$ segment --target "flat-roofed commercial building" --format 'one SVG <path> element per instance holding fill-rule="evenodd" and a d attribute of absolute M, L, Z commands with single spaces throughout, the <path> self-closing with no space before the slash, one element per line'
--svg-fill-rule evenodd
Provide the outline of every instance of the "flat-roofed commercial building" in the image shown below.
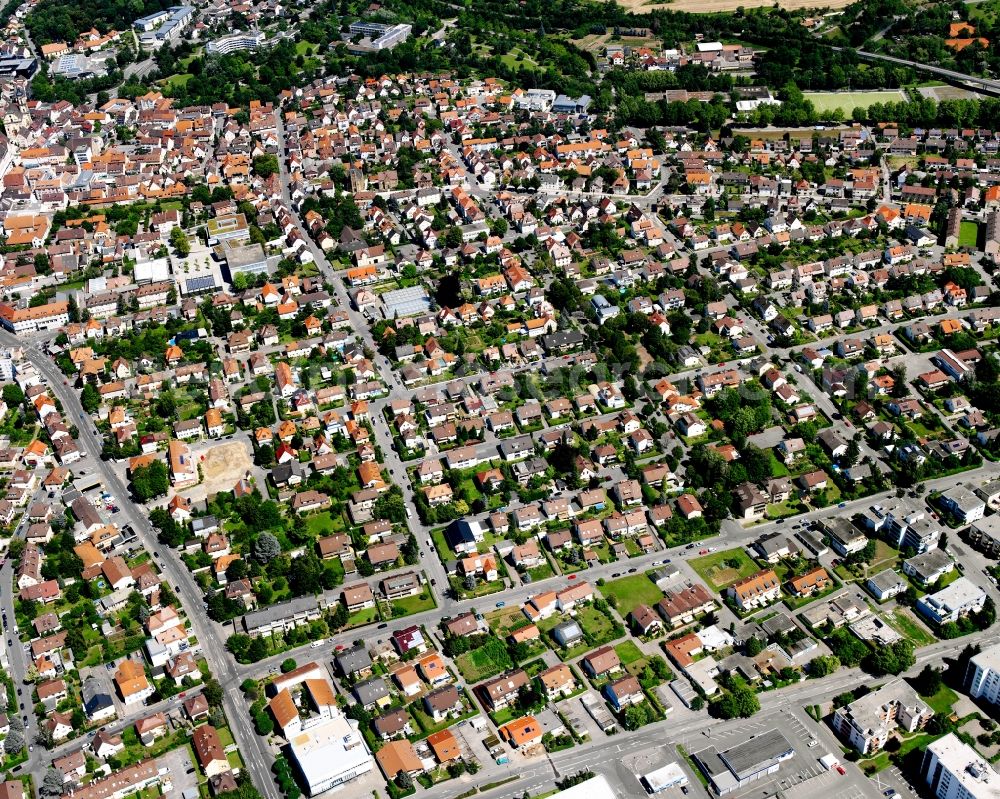
<path fill-rule="evenodd" d="M 374 762 L 370 751 L 356 725 L 337 710 L 330 719 L 293 736 L 289 743 L 289 750 L 309 795 L 316 795 L 349 781 L 372 770 Z"/>
<path fill-rule="evenodd" d="M 694 754 L 693 759 L 709 780 L 716 793 L 725 795 L 776 772 L 782 762 L 791 758 L 796 750 L 778 729 L 771 729 L 743 743 L 721 752 L 713 746 Z"/>

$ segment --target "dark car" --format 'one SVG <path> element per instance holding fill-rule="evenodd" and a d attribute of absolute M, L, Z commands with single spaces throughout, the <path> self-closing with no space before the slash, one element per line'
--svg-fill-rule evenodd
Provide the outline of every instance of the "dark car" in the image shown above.
<path fill-rule="evenodd" d="M 380 624 L 379 624 L 377 629 L 385 629 L 389 626 L 388 625 L 387 623 L 382 623 Z"/>

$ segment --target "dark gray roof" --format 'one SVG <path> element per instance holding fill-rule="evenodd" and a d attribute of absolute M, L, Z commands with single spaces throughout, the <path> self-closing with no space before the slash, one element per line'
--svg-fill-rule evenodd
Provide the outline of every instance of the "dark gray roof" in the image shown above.
<path fill-rule="evenodd" d="M 354 693 L 358 700 L 364 705 L 369 705 L 389 695 L 389 690 L 384 680 L 380 677 L 373 677 L 369 679 L 358 683 L 354 686 Z"/>
<path fill-rule="evenodd" d="M 741 780 L 766 769 L 786 756 L 794 752 L 794 747 L 778 729 L 771 729 L 755 736 L 754 738 L 720 753 L 719 756 L 737 778 Z"/>
<path fill-rule="evenodd" d="M 371 667 L 372 661 L 366 649 L 363 645 L 357 645 L 345 650 L 336 656 L 336 664 L 343 674 L 347 675 L 357 671 Z"/>

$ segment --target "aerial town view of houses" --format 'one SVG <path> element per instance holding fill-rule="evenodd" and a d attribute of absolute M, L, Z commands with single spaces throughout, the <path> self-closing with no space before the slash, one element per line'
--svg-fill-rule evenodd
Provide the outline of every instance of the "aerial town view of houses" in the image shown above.
<path fill-rule="evenodd" d="M 1000 77 L 1000 1 L 832 0 L 826 5 L 624 0 L 192 0 L 9 0 L 0 18 L 0 799 L 297 799 L 324 796 L 447 799 L 709 799 L 1000 799 Z"/>

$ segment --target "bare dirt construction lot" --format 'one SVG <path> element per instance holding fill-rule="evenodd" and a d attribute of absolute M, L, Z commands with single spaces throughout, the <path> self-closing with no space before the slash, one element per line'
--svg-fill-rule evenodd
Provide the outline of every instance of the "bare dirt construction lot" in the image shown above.
<path fill-rule="evenodd" d="M 631 11 L 647 11 L 659 8 L 694 13 L 732 12 L 740 7 L 747 8 L 768 7 L 774 5 L 774 0 L 677 0 L 667 3 L 644 0 L 618 0 L 623 7 Z M 843 8 L 850 4 L 851 0 L 831 0 L 817 7 L 816 0 L 779 0 L 778 4 L 781 8 L 789 10 L 812 9 L 836 9 Z"/>
<path fill-rule="evenodd" d="M 205 481 L 197 488 L 203 490 L 206 496 L 211 496 L 221 491 L 231 491 L 236 482 L 253 469 L 252 457 L 245 443 L 241 441 L 232 441 L 215 445 L 199 454 L 201 470 Z M 196 491 L 184 492 L 190 495 Z"/>

